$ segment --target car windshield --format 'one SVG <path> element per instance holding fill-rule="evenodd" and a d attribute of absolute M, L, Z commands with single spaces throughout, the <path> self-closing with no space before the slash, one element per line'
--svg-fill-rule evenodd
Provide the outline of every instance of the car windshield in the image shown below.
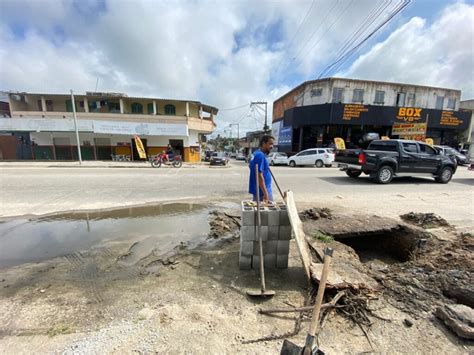
<path fill-rule="evenodd" d="M 288 157 L 287 156 L 287 154 L 285 153 L 279 153 L 278 152 L 277 157 L 284 158 Z"/>
<path fill-rule="evenodd" d="M 213 153 L 213 155 L 211 156 L 216 157 L 222 158 L 226 155 L 224 153 L 220 152 L 218 153 Z"/>

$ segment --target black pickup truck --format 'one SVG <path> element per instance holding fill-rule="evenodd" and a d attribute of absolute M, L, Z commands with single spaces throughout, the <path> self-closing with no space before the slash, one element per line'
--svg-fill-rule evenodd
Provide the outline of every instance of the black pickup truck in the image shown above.
<path fill-rule="evenodd" d="M 414 176 L 422 174 L 434 177 L 435 181 L 441 183 L 448 183 L 451 179 L 457 168 L 457 163 L 448 156 L 440 154 L 440 152 L 429 145 L 418 141 L 402 140 L 374 140 L 369 145 L 367 149 L 352 149 L 340 150 L 336 152 L 335 161 L 340 169 L 345 172 L 350 178 L 357 178 L 363 173 L 369 175 L 376 183 L 383 184 L 387 184 L 396 176 Z"/>

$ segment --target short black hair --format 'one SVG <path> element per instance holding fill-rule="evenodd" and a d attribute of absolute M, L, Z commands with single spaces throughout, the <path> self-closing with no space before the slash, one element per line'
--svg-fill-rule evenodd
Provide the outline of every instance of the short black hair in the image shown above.
<path fill-rule="evenodd" d="M 263 135 L 265 136 L 262 136 L 260 140 L 260 144 L 258 145 L 262 146 L 264 144 L 268 143 L 271 139 L 274 140 L 276 139 L 272 136 L 268 135 Z"/>

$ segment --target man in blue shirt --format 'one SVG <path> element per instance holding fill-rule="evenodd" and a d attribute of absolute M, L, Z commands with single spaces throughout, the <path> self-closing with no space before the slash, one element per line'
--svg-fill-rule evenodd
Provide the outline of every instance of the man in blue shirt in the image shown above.
<path fill-rule="evenodd" d="M 255 166 L 258 165 L 259 185 L 259 199 L 264 202 L 268 202 L 273 201 L 272 188 L 272 177 L 269 168 L 269 164 L 267 158 L 267 156 L 273 147 L 274 141 L 274 137 L 265 134 L 260 140 L 260 146 L 259 150 L 255 151 L 253 159 L 249 163 L 250 172 L 249 185 L 249 193 L 253 195 L 254 202 L 257 198 L 256 193 L 257 193 L 256 180 L 255 174 L 256 170 Z"/>

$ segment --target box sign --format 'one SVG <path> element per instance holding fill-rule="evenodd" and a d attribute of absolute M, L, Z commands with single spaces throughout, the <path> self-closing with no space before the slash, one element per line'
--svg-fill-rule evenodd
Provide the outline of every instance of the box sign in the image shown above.
<path fill-rule="evenodd" d="M 165 136 L 189 136 L 187 125 L 183 124 L 140 123 L 133 122 L 113 121 L 83 120 L 77 120 L 78 127 L 78 131 L 109 134 L 136 135 Z M 17 118 L 9 118 L 7 119 L 0 119 L 0 131 L 18 131 L 41 132 L 75 132 L 74 120 L 70 119 L 39 119 Z"/>
<path fill-rule="evenodd" d="M 412 122 L 416 121 L 421 120 L 422 116 L 422 109 L 420 108 L 404 107 L 400 107 L 397 114 L 396 118 L 399 120 L 407 121 L 408 122 Z"/>

